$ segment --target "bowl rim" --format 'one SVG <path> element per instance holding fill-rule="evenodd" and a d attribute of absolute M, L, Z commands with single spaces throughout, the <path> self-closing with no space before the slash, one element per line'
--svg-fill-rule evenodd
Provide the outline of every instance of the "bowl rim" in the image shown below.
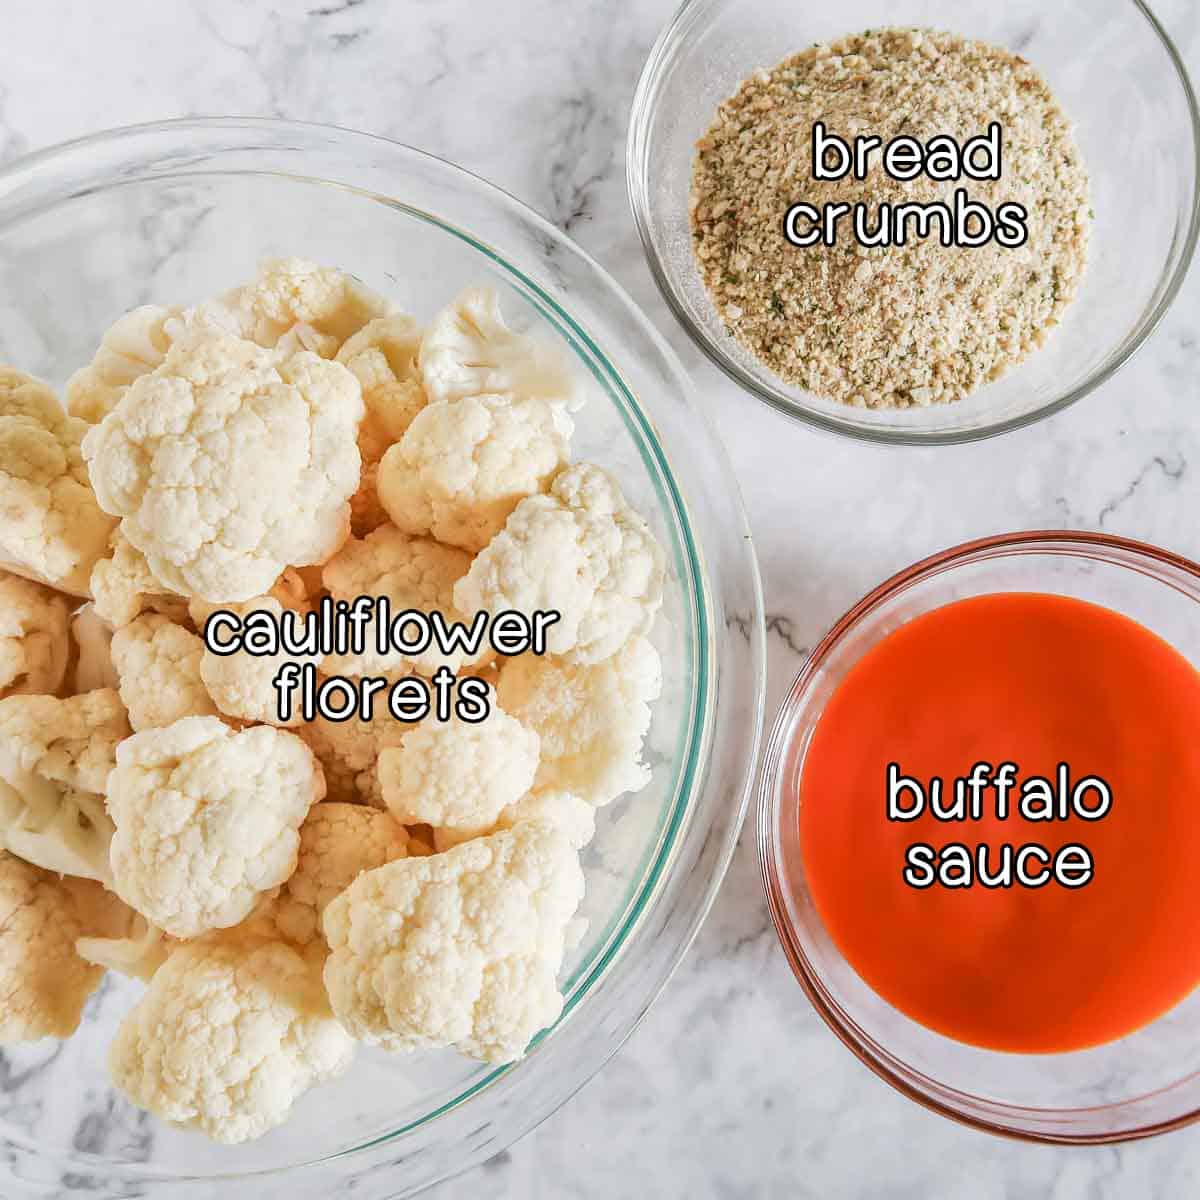
<path fill-rule="evenodd" d="M 634 321 L 689 398 L 689 420 L 702 425 L 709 448 L 724 476 L 723 509 L 742 555 L 736 566 L 752 601 L 746 632 L 752 694 L 743 697 L 748 738 L 737 759 L 736 780 L 714 780 L 715 723 L 719 698 L 729 687 L 720 668 L 718 648 L 724 636 L 706 548 L 700 544 L 686 490 L 660 437 L 658 421 L 643 405 L 622 370 L 594 340 L 586 322 L 548 288 L 546 275 L 529 275 L 530 254 L 503 253 L 482 233 L 370 189 L 361 191 L 427 217 L 495 262 L 524 295 L 574 343 L 572 350 L 594 372 L 598 363 L 627 412 L 619 414 L 645 448 L 638 448 L 663 500 L 670 496 L 668 517 L 686 562 L 686 605 L 694 614 L 699 680 L 691 697 L 687 762 L 680 766 L 655 844 L 648 845 L 639 880 L 618 916 L 615 930 L 583 968 L 576 969 L 562 1016 L 532 1042 L 530 1056 L 594 992 L 602 992 L 629 943 L 640 936 L 676 864 L 698 797 L 722 784 L 721 806 L 730 817 L 723 843 L 706 869 L 707 879 L 695 898 L 675 909 L 684 913 L 667 968 L 653 971 L 633 1017 L 605 1036 L 602 1052 L 587 1055 L 585 1071 L 547 1107 L 541 1106 L 502 1142 L 507 1146 L 553 1112 L 597 1074 L 634 1032 L 685 956 L 713 904 L 733 856 L 749 803 L 762 736 L 765 705 L 765 628 L 761 574 L 737 478 L 709 413 L 697 405 L 689 373 L 645 312 L 596 259 L 534 209 L 504 189 L 449 160 L 391 138 L 335 125 L 261 117 L 199 116 L 118 126 L 64 141 L 17 158 L 0 168 L 0 234 L 39 213 L 44 191 L 60 202 L 88 194 L 91 182 L 71 181 L 71 171 L 94 171 L 94 151 L 120 148 L 144 169 L 140 179 L 187 177 L 196 165 L 190 160 L 160 168 L 147 156 L 157 140 L 197 138 L 194 154 L 255 150 L 268 154 L 363 148 L 404 161 L 422 161 L 445 179 L 465 179 L 476 196 L 530 225 L 548 245 L 575 257 L 602 286 L 617 309 Z M 53 1152 L 56 1161 L 144 1186 L 187 1186 L 200 1181 L 222 1183 L 285 1176 L 318 1166 L 362 1160 L 365 1171 L 379 1164 L 371 1152 L 398 1148 L 405 1136 L 463 1110 L 476 1096 L 514 1078 L 521 1062 L 494 1068 L 423 1117 L 329 1154 L 284 1164 L 200 1176 L 153 1163 L 120 1162 L 79 1152 Z M 316 170 L 290 178 L 344 185 L 344 180 Z M 465 1150 L 452 1175 L 481 1161 Z M 224 168 L 227 174 L 277 174 L 248 167 Z M 28 1153 L 24 1139 L 1 1139 Z M 417 1185 L 422 1188 L 450 1176 L 444 1173 Z M 112 187 L 132 181 L 123 176 Z"/>
<path fill-rule="evenodd" d="M 776 787 L 795 716 L 810 685 L 834 649 L 871 612 L 912 585 L 968 563 L 1015 554 L 1044 554 L 1051 550 L 1073 557 L 1096 557 L 1127 570 L 1142 571 L 1139 562 L 1181 572 L 1200 584 L 1200 563 L 1152 544 L 1113 535 L 1080 531 L 1036 530 L 999 534 L 970 540 L 923 558 L 879 584 L 841 616 L 808 655 L 782 701 L 763 754 L 757 796 L 757 837 L 760 874 L 777 937 L 790 967 L 813 1008 L 838 1040 L 874 1075 L 921 1108 L 963 1126 L 1017 1142 L 1050 1145 L 1107 1145 L 1142 1140 L 1185 1127 L 1200 1120 L 1200 1106 L 1173 1118 L 1129 1129 L 1095 1134 L 1071 1134 L 1029 1129 L 954 1107 L 945 1097 L 952 1089 L 935 1082 L 937 1095 L 921 1090 L 890 1065 L 890 1055 L 868 1035 L 856 1036 L 826 992 L 817 971 L 813 969 L 788 913 L 783 884 L 777 865 L 778 838 L 773 810 Z M 1004 1106 L 1014 1112 L 1019 1106 Z"/>
<path fill-rule="evenodd" d="M 743 390 L 793 421 L 827 433 L 874 444 L 913 447 L 970 444 L 1019 430 L 1066 410 L 1108 382 L 1133 359 L 1159 327 L 1184 286 L 1200 241 L 1200 102 L 1182 54 L 1145 0 L 1129 0 L 1157 37 L 1175 71 L 1191 120 L 1193 166 L 1191 213 L 1179 259 L 1157 304 L 1113 360 L 1069 391 L 1033 411 L 973 429 L 924 432 L 867 427 L 802 406 L 753 376 L 722 350 L 690 316 L 651 235 L 650 201 L 647 185 L 651 137 L 657 113 L 657 97 L 664 68 L 691 32 L 699 9 L 713 0 L 683 0 L 652 46 L 635 88 L 626 143 L 626 180 L 629 203 L 647 264 L 658 288 L 676 320 L 707 359 Z"/>

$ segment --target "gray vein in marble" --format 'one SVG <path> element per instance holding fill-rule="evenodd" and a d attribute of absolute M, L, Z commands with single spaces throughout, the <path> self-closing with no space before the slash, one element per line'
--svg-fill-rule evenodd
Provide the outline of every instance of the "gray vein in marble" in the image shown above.
<path fill-rule="evenodd" d="M 1118 513 L 1125 504 L 1136 496 L 1139 491 L 1150 478 L 1160 476 L 1172 485 L 1179 483 L 1187 473 L 1187 463 L 1182 454 L 1178 453 L 1169 458 L 1162 455 L 1155 455 L 1143 468 L 1123 492 L 1105 505 L 1098 515 L 1097 523 L 1102 529 L 1111 517 Z"/>
<path fill-rule="evenodd" d="M 367 0 L 341 0 L 336 4 L 309 9 L 309 15 L 320 18 L 340 15 L 362 7 Z"/>
<path fill-rule="evenodd" d="M 767 613 L 766 618 L 766 630 L 768 637 L 777 638 L 787 649 L 790 653 L 799 658 L 806 658 L 810 652 L 811 647 L 803 644 L 798 640 L 795 620 L 788 615 Z"/>

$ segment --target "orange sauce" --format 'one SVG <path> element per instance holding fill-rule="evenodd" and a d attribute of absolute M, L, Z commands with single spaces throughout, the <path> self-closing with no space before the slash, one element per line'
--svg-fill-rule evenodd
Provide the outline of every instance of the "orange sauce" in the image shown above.
<path fill-rule="evenodd" d="M 1169 644 L 1128 618 L 1095 605 L 1051 595 L 1011 593 L 969 599 L 926 613 L 888 635 L 853 666 L 827 703 L 807 751 L 800 782 L 799 826 L 805 871 L 818 912 L 839 950 L 872 990 L 911 1018 L 953 1039 L 994 1050 L 1030 1053 L 1070 1052 L 1115 1040 L 1150 1023 L 1187 996 L 1200 981 L 1200 674 Z M 888 820 L 887 764 L 925 785 L 938 776 L 950 787 L 979 761 L 997 766 L 1007 760 L 1019 767 L 1018 782 L 1037 774 L 1053 781 L 1063 762 L 1073 778 L 1101 776 L 1111 788 L 1111 808 L 1102 819 L 1031 820 L 1018 810 L 1019 782 L 1006 820 L 996 817 L 994 790 L 986 791 L 981 819 L 946 822 L 925 813 L 911 821 Z M 908 847 L 925 842 L 940 854 L 949 844 L 986 848 L 993 868 L 1003 845 L 1041 844 L 1051 855 L 1070 843 L 1087 847 L 1094 869 L 1086 886 L 984 887 L 909 886 L 904 874 Z"/>

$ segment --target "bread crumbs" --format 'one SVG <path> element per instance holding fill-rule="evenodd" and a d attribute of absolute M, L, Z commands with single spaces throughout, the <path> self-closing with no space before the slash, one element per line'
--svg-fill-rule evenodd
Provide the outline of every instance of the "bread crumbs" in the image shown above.
<path fill-rule="evenodd" d="M 953 402 L 998 377 L 1040 345 L 1076 296 L 1085 267 L 1090 221 L 1088 178 L 1066 117 L 1043 79 L 1030 64 L 1002 48 L 950 34 L 887 28 L 816 46 L 748 78 L 718 110 L 712 126 L 696 146 L 690 203 L 694 250 L 702 277 L 731 336 L 785 382 L 836 401 L 871 408 L 903 408 Z M 863 248 L 847 230 L 833 246 L 795 247 L 784 236 L 784 215 L 793 203 L 863 205 L 948 202 L 960 186 L 989 209 L 1013 201 L 1028 209 L 1028 242 L 1011 250 L 991 241 L 979 248 L 943 247 L 936 221 L 929 236 L 900 247 Z M 939 182 L 923 174 L 907 183 L 886 176 L 877 153 L 864 180 L 817 181 L 813 178 L 812 127 L 818 121 L 848 142 L 868 133 L 887 141 L 903 133 L 922 141 L 943 133 L 961 143 L 999 122 L 1003 132 L 1003 177 L 998 181 Z"/>

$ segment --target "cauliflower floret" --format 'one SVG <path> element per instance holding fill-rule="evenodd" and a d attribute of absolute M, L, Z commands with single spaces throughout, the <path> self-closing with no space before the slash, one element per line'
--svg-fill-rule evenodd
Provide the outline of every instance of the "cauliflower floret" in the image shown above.
<path fill-rule="evenodd" d="M 571 791 L 597 806 L 606 805 L 621 794 L 640 790 L 648 781 L 651 773 L 641 761 L 642 744 L 651 720 L 650 704 L 659 697 L 662 681 L 661 659 L 647 639 L 636 637 L 609 660 L 587 666 L 527 654 L 507 660 L 501 670 L 496 696 L 500 705 L 540 735 L 542 753 L 534 787 Z"/>
<path fill-rule="evenodd" d="M 201 1130 L 216 1141 L 232 1144 L 257 1138 L 286 1120 L 295 1101 L 314 1085 L 342 1074 L 351 1065 L 354 1041 L 331 1016 L 319 976 L 296 950 L 279 942 L 227 935 L 179 947 L 154 974 L 146 994 L 122 1023 L 110 1051 L 109 1064 L 114 1085 L 138 1105 L 174 1126 Z"/>
<path fill-rule="evenodd" d="M 424 387 L 432 402 L 493 393 L 510 393 L 518 397 L 543 399 L 574 409 L 580 405 L 580 389 L 566 357 L 555 345 L 542 339 L 513 331 L 505 324 L 496 290 L 483 287 L 468 288 L 432 320 L 422 340 L 418 360 Z"/>
<path fill-rule="evenodd" d="M 80 448 L 88 425 L 66 414 L 48 387 L 12 368 L 0 364 L 0 568 L 84 598 L 93 564 L 104 552 L 115 521 L 98 506 Z"/>
<path fill-rule="evenodd" d="M 563 833 L 577 851 L 583 850 L 594 838 L 596 830 L 596 808 L 583 798 L 565 791 L 536 791 L 528 793 L 502 810 L 492 827 L 481 832 L 488 834 L 529 822 L 535 822 L 551 826 Z M 433 845 L 437 852 L 444 852 L 479 834 L 448 827 L 432 829 Z"/>
<path fill-rule="evenodd" d="M 362 387 L 366 414 L 359 431 L 358 443 L 363 465 L 359 488 L 351 500 L 351 528 L 355 536 L 362 537 L 386 523 L 389 518 L 378 498 L 377 481 L 380 460 L 388 449 L 400 439 L 427 402 L 416 365 L 416 354 L 421 335 L 419 327 L 411 317 L 400 314 L 372 321 L 347 341 L 336 357 L 356 375 Z"/>
<path fill-rule="evenodd" d="M 152 573 L 143 554 L 129 543 L 119 526 L 111 535 L 108 555 L 97 561 L 90 576 L 90 591 L 97 614 L 113 629 L 121 628 L 145 611 L 159 612 L 179 624 L 186 616 L 187 599 L 169 591 Z"/>
<path fill-rule="evenodd" d="M 105 689 L 118 690 L 120 681 L 112 657 L 111 646 L 113 631 L 99 615 L 93 605 L 87 604 L 77 610 L 71 620 L 70 629 L 74 652 L 74 661 L 70 691 L 74 695 Z"/>
<path fill-rule="evenodd" d="M 91 363 L 75 373 L 67 383 L 66 398 L 69 413 L 95 425 L 114 409 L 132 382 L 161 366 L 173 344 L 187 344 L 215 336 L 231 336 L 252 341 L 286 356 L 306 349 L 332 359 L 342 342 L 364 324 L 388 311 L 387 304 L 341 272 L 296 259 L 264 261 L 257 278 L 220 298 L 186 310 L 147 304 L 124 315 L 106 332 Z M 420 334 L 416 330 L 410 357 L 414 360 Z"/>
<path fill-rule="evenodd" d="M 454 585 L 470 569 L 471 557 L 464 552 L 424 538 L 411 537 L 386 524 L 361 540 L 352 539 L 323 569 L 324 584 L 333 598 L 351 603 L 359 596 L 387 597 L 393 620 L 404 610 L 416 610 L 427 614 L 440 613 L 447 625 L 463 620 L 453 604 Z M 365 625 L 365 648 L 363 654 L 330 655 L 325 662 L 327 674 L 372 675 L 407 669 L 433 676 L 442 665 L 455 672 L 483 661 L 494 653 L 486 641 L 474 656 L 458 650 L 446 656 L 433 642 L 424 652 L 407 656 L 392 648 L 381 654 L 378 649 L 376 624 L 373 619 Z"/>
<path fill-rule="evenodd" d="M 67 1038 L 78 1028 L 84 1006 L 103 978 L 103 969 L 86 963 L 75 951 L 75 942 L 84 930 L 84 914 L 103 891 L 96 885 L 82 885 L 80 880 L 63 880 L 0 849 L 0 1046 L 35 1040 L 45 1037 Z"/>
<path fill-rule="evenodd" d="M 118 693 L 104 689 L 65 700 L 47 696 L 15 696 L 0 702 L 0 845 L 30 862 L 56 872 L 107 882 L 109 878 L 108 853 L 114 827 L 105 808 L 104 794 L 118 745 L 130 732 Z"/>
<path fill-rule="evenodd" d="M 643 518 L 628 506 L 612 478 L 595 465 L 580 464 L 563 471 L 553 482 L 549 495 L 528 497 L 519 504 L 504 528 L 476 558 L 468 574 L 454 586 L 455 606 L 470 616 L 486 610 L 493 617 L 509 609 L 521 612 L 558 611 L 562 617 L 546 633 L 549 652 L 583 664 L 600 662 L 616 653 L 630 638 L 647 633 L 662 602 L 665 572 L 664 555 Z"/>
<path fill-rule="evenodd" d="M 402 736 L 398 747 L 381 751 L 377 769 L 384 803 L 397 820 L 406 825 L 426 824 L 464 838 L 474 837 L 494 827 L 502 811 L 530 791 L 538 767 L 539 741 L 537 734 L 500 709 L 494 708 L 483 723 L 467 723 L 456 717 L 445 723 L 429 717 Z"/>
<path fill-rule="evenodd" d="M 316 805 L 300 830 L 299 865 L 276 897 L 264 901 L 251 921 L 262 922 L 276 935 L 306 953 L 317 952 L 323 962 L 327 950 L 320 923 L 327 905 L 362 873 L 407 856 L 409 838 L 405 829 L 386 812 L 364 806 L 332 802 Z"/>
<path fill-rule="evenodd" d="M 107 971 L 113 971 L 129 978 L 148 982 L 178 943 L 110 893 L 106 893 L 105 898 L 114 910 L 106 928 L 77 939 L 75 949 L 80 958 Z"/>
<path fill-rule="evenodd" d="M 399 744 L 400 739 L 413 725 L 393 719 L 385 706 L 377 706 L 373 720 L 367 722 L 356 717 L 345 721 L 334 721 L 318 716 L 316 720 L 298 725 L 294 731 L 311 749 L 324 769 L 329 799 L 346 803 L 365 803 L 381 810 L 384 806 L 376 768 L 380 753 L 385 749 Z"/>
<path fill-rule="evenodd" d="M 114 764 L 116 747 L 130 732 L 125 710 L 117 692 L 103 689 L 67 699 L 44 696 L 19 696 L 0 701 L 0 754 L 6 763 L 12 762 L 19 770 L 35 772 L 42 778 L 102 795 Z"/>
<path fill-rule="evenodd" d="M 349 531 L 349 498 L 358 486 L 360 461 L 354 438 L 364 410 L 359 383 L 346 368 L 303 352 L 276 364 L 273 354 L 246 342 L 225 338 L 172 347 L 162 367 L 134 382 L 116 409 L 84 438 L 84 449 L 102 507 L 121 518 L 124 536 L 145 555 L 152 574 L 174 591 L 216 602 L 247 600 L 267 592 L 286 567 L 323 562 L 338 550 Z"/>
<path fill-rule="evenodd" d="M 175 937 L 190 938 L 210 930 L 235 926 L 249 914 L 262 895 L 286 881 L 296 867 L 300 828 L 310 808 L 324 796 L 323 776 L 307 746 L 293 735 L 264 725 L 235 733 L 214 717 L 192 717 L 165 728 L 136 734 L 117 748 L 117 765 L 108 783 L 108 807 L 117 828 L 110 849 L 115 892 L 150 921 Z"/>
<path fill-rule="evenodd" d="M 124 314 L 103 336 L 92 362 L 74 373 L 68 381 L 65 392 L 67 409 L 73 415 L 91 424 L 99 423 L 118 403 L 130 384 L 162 363 L 171 344 L 171 338 L 164 326 L 181 315 L 178 309 L 146 304 Z"/>
<path fill-rule="evenodd" d="M 387 316 L 392 306 L 344 272 L 295 257 L 264 260 L 259 266 L 257 278 L 224 295 L 221 299 L 199 308 L 202 326 L 207 315 L 211 324 L 265 347 L 294 352 L 298 349 L 312 350 L 329 359 L 346 340 L 374 319 Z M 280 347 L 279 342 L 290 334 L 290 342 Z"/>
<path fill-rule="evenodd" d="M 226 655 L 217 655 L 202 642 L 202 653 L 199 664 L 199 677 L 206 692 L 221 713 L 243 721 L 293 727 L 301 724 L 303 717 L 296 705 L 288 721 L 280 720 L 277 694 L 272 682 L 284 664 L 289 662 L 317 667 L 321 656 L 295 656 L 282 652 L 271 656 L 254 655 L 242 650 Z M 243 619 L 255 612 L 266 612 L 278 623 L 285 607 L 272 596 L 263 596 L 245 604 L 221 606 Z M 202 618 L 196 623 L 203 629 L 203 605 L 192 604 L 193 615 Z"/>
<path fill-rule="evenodd" d="M 134 731 L 166 727 L 185 717 L 218 715 L 218 710 L 201 679 L 201 664 L 205 649 L 202 638 L 158 614 L 144 614 L 114 633 L 111 646 L 113 662 L 119 676 L 121 697 L 128 711 L 130 724 Z"/>
<path fill-rule="evenodd" d="M 596 830 L 595 807 L 583 798 L 566 791 L 548 790 L 529 793 L 515 804 L 508 807 L 501 813 L 498 828 L 512 828 L 525 823 L 533 822 L 548 825 L 557 829 L 565 835 L 574 849 L 582 850 L 592 841 Z"/>
<path fill-rule="evenodd" d="M 418 414 L 400 441 L 389 449 L 380 463 L 376 485 L 380 503 L 397 527 L 412 534 L 428 534 L 442 542 L 478 552 L 498 533 L 520 500 L 543 490 L 567 461 L 572 424 L 563 407 L 541 399 L 489 394 L 430 404 Z"/>
<path fill-rule="evenodd" d="M 564 954 L 564 931 L 582 899 L 584 882 L 577 855 L 562 832 L 531 822 L 429 857 L 403 859 L 364 874 L 326 908 L 324 927 L 331 953 L 325 967 L 325 981 L 336 1017 L 357 1038 L 395 1050 L 453 1046 L 466 1054 L 495 1064 L 520 1059 L 533 1035 L 558 1019 L 563 1003 L 555 982 Z"/>
<path fill-rule="evenodd" d="M 337 354 L 336 360 L 346 366 L 358 379 L 362 389 L 366 415 L 359 431 L 359 447 L 364 463 L 377 463 L 391 445 L 399 441 L 427 401 L 420 379 L 416 359 L 421 340 L 421 329 L 414 319 L 406 315 L 398 314 L 371 321 L 346 341 Z"/>
<path fill-rule="evenodd" d="M 69 660 L 70 643 L 67 634 L 69 607 L 66 598 L 37 583 L 0 571 L 0 698 L 17 694 L 55 694 L 62 688 Z"/>

